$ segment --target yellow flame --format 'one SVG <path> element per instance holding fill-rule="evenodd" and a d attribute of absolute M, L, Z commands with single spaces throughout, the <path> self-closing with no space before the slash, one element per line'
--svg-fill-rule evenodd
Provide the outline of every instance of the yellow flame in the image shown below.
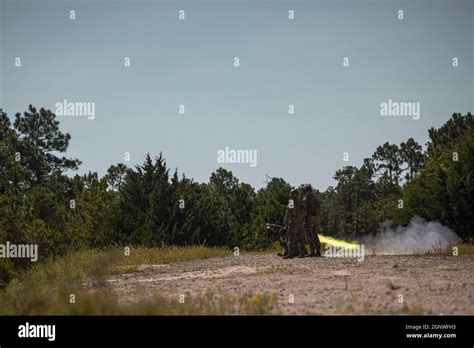
<path fill-rule="evenodd" d="M 338 247 L 348 249 L 353 249 L 358 247 L 358 244 L 354 242 L 348 242 L 343 240 L 339 240 L 331 237 L 322 235 L 323 234 L 318 234 L 320 242 L 323 243 L 336 247 Z"/>

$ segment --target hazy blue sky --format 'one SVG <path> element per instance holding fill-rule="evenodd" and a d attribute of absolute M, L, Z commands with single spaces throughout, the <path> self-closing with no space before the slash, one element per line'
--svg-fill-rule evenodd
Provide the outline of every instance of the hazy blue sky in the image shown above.
<path fill-rule="evenodd" d="M 455 112 L 473 111 L 473 0 L 390 1 L 264 1 L 224 0 L 202 1 L 92 1 L 0 0 L 1 51 L 0 58 L 0 105 L 11 117 L 31 104 L 55 110 L 55 104 L 63 100 L 96 103 L 95 120 L 84 117 L 59 117 L 61 128 L 73 136 L 68 154 L 83 161 L 80 172 L 97 171 L 102 175 L 111 164 L 123 161 L 123 152 L 131 152 L 131 165 L 142 162 L 147 151 L 156 156 L 162 150 L 170 166 L 199 181 L 207 181 L 211 172 L 218 168 L 217 151 L 226 148 L 258 150 L 258 165 L 252 169 L 248 164 L 225 164 L 241 180 L 261 188 L 267 175 L 286 178 L 293 185 L 310 182 L 321 190 L 334 183 L 332 177 L 335 171 L 345 165 L 360 165 L 363 159 L 371 155 L 377 146 L 387 141 L 398 143 L 412 137 L 423 145 L 427 140 L 427 128 L 440 126 Z M 380 117 L 380 103 L 389 101 L 420 102 L 422 118 Z M 123 67 L 123 57 L 131 57 L 131 68 Z M 184 22 L 177 18 L 181 8 L 187 13 Z M 288 115 L 288 104 L 295 104 L 295 115 Z M 342 67 L 343 57 L 350 57 L 350 67 Z M 452 57 L 459 57 L 459 67 L 452 68 Z M 178 115 L 179 104 L 185 104 L 186 114 Z M 70 9 L 76 10 L 76 20 L 69 20 Z M 289 9 L 295 10 L 295 20 L 288 20 Z M 396 12 L 404 9 L 404 20 L 398 20 Z M 240 68 L 233 67 L 233 59 L 240 57 Z M 14 67 L 15 57 L 21 57 L 21 67 Z M 350 160 L 344 163 L 342 153 L 348 151 Z"/>

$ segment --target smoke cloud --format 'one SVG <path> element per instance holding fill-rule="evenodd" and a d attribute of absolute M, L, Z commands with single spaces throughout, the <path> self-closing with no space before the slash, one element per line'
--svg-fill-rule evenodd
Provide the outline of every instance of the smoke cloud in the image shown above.
<path fill-rule="evenodd" d="M 442 249 L 444 250 L 451 245 L 458 244 L 461 240 L 452 230 L 438 222 L 429 222 L 418 216 L 414 216 L 410 221 L 409 225 L 405 227 L 399 225 L 395 230 L 391 226 L 393 221 L 387 221 L 382 224 L 376 236 L 372 237 L 365 241 L 366 245 L 374 254 L 407 254 L 420 253 Z"/>

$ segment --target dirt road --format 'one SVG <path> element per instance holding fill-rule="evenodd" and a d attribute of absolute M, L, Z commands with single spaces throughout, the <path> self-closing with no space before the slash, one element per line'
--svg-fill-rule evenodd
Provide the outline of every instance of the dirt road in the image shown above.
<path fill-rule="evenodd" d="M 106 280 L 108 285 L 116 292 L 121 303 L 133 303 L 148 297 L 159 295 L 176 300 L 180 294 L 184 294 L 190 298 L 203 295 L 208 291 L 221 295 L 253 294 L 257 295 L 273 293 L 278 296 L 278 314 L 310 314 L 314 315 L 341 314 L 474 314 L 474 258 L 467 256 L 368 256 L 361 263 L 357 259 L 339 258 L 311 258 L 284 260 L 273 254 L 263 254 L 251 255 L 244 255 L 169 264 L 143 265 L 134 273 L 109 276 Z"/>

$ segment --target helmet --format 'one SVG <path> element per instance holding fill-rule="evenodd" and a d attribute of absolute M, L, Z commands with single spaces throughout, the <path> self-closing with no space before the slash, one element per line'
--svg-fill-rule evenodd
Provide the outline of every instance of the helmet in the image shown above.
<path fill-rule="evenodd" d="M 298 191 L 296 189 L 292 189 L 290 192 L 289 196 L 291 197 L 289 198 L 294 198 L 298 196 Z"/>
<path fill-rule="evenodd" d="M 305 184 L 303 190 L 306 193 L 312 192 L 313 190 L 312 185 L 308 183 L 309 184 Z"/>

